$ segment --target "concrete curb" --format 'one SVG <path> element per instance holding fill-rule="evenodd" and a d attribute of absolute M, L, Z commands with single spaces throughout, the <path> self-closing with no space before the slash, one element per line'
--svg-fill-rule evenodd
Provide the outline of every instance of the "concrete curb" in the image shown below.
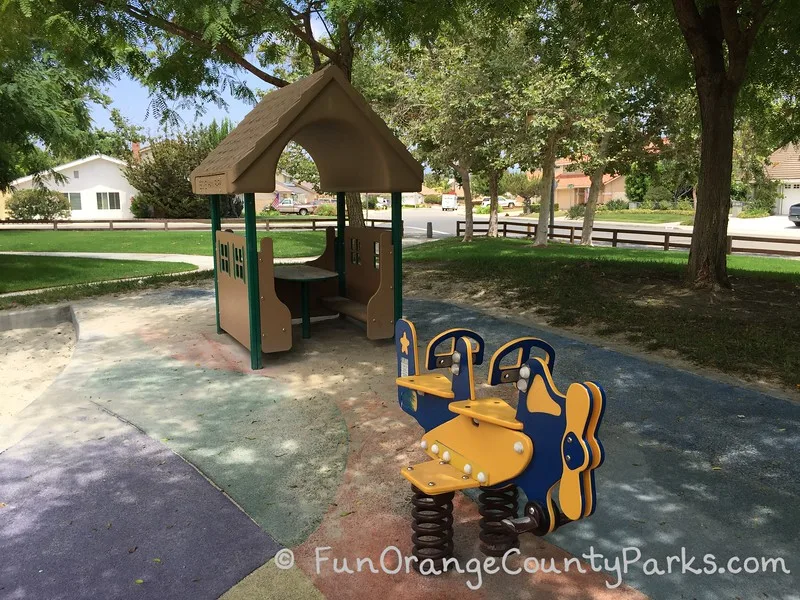
<path fill-rule="evenodd" d="M 7 331 L 15 329 L 26 329 L 42 327 L 51 327 L 64 322 L 71 322 L 76 332 L 76 339 L 78 332 L 77 319 L 71 305 L 66 304 L 39 308 L 6 312 L 0 312 L 0 331 Z"/>

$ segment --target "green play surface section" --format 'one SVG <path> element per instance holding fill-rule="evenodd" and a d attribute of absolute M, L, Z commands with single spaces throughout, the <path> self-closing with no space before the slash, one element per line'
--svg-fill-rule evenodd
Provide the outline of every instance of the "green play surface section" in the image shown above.
<path fill-rule="evenodd" d="M 333 501 L 346 464 L 348 444 L 347 430 L 343 418 L 333 403 L 311 393 L 295 398 L 285 386 L 269 378 L 226 371 L 189 367 L 175 360 L 138 360 L 101 371 L 88 382 L 85 391 L 98 404 L 140 427 L 151 437 L 161 441 L 193 464 L 237 502 L 257 523 L 280 543 L 290 547 L 300 543 L 315 529 Z"/>

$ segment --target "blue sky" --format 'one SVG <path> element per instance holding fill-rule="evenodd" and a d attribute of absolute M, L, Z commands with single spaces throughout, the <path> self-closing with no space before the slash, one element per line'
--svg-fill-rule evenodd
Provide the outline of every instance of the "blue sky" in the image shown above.
<path fill-rule="evenodd" d="M 95 126 L 108 129 L 112 127 L 109 117 L 111 108 L 117 108 L 127 120 L 136 125 L 144 127 L 146 136 L 157 136 L 163 131 L 157 120 L 147 112 L 150 102 L 148 90 L 139 83 L 124 75 L 115 84 L 105 89 L 105 93 L 112 98 L 112 103 L 107 109 L 98 105 L 93 106 L 92 115 Z M 208 124 L 214 119 L 218 121 L 227 116 L 235 123 L 240 122 L 253 106 L 236 99 L 225 93 L 222 98 L 228 103 L 227 108 L 220 108 L 212 104 L 208 105 L 205 114 L 197 118 L 193 109 L 178 110 L 186 126 L 196 123 Z M 230 70 L 239 78 L 245 81 L 251 89 L 269 90 L 270 86 L 245 70 L 238 67 Z M 312 15 L 312 31 L 318 40 L 327 35 L 323 24 L 317 15 Z M 247 55 L 247 59 L 254 63 L 259 64 L 253 53 Z"/>
<path fill-rule="evenodd" d="M 104 92 L 112 98 L 112 104 L 107 108 L 97 105 L 92 106 L 92 116 L 95 126 L 108 129 L 112 128 L 109 116 L 111 108 L 117 108 L 129 122 L 144 127 L 146 136 L 157 136 L 162 130 L 158 122 L 148 110 L 150 99 L 148 90 L 138 82 L 124 75 L 111 86 L 105 88 Z M 228 108 L 221 108 L 213 104 L 207 105 L 205 114 L 197 118 L 194 109 L 182 110 L 178 111 L 184 120 L 184 125 L 189 126 L 195 122 L 207 124 L 215 118 L 219 121 L 226 116 L 237 123 L 251 110 L 252 106 L 225 93 L 222 98 L 228 103 Z M 236 74 L 248 83 L 252 89 L 267 89 L 269 86 L 259 79 L 242 70 Z"/>

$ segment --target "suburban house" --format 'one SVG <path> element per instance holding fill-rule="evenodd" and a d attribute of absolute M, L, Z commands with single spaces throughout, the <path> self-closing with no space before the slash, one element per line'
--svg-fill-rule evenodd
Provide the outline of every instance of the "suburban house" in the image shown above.
<path fill-rule="evenodd" d="M 255 206 L 257 213 L 272 205 L 276 201 L 291 199 L 296 203 L 303 204 L 310 204 L 315 202 L 319 199 L 319 195 L 313 188 L 311 184 L 301 183 L 294 182 L 287 174 L 278 172 L 276 175 L 276 186 L 274 192 L 255 194 Z"/>
<path fill-rule="evenodd" d="M 781 180 L 783 197 L 777 200 L 774 209 L 775 215 L 788 215 L 790 206 L 800 203 L 800 145 L 789 144 L 774 152 L 769 158 L 770 163 L 767 167 L 767 174 L 771 180 Z"/>
<path fill-rule="evenodd" d="M 61 165 L 52 169 L 66 178 L 65 182 L 61 183 L 45 178 L 44 183 L 48 188 L 64 194 L 69 201 L 72 209 L 71 218 L 76 220 L 129 219 L 133 218 L 130 208 L 131 200 L 137 192 L 129 183 L 122 172 L 126 165 L 124 161 L 104 155 L 94 155 Z M 19 190 L 34 188 L 34 176 L 26 176 L 11 182 L 12 189 Z"/>
<path fill-rule="evenodd" d="M 581 171 L 566 170 L 574 162 L 568 159 L 560 159 L 556 161 L 555 176 L 556 186 L 555 203 L 559 205 L 559 210 L 567 210 L 574 205 L 585 204 L 588 198 L 591 183 L 590 178 Z M 602 204 L 612 200 L 626 200 L 625 189 L 625 175 L 607 175 L 603 176 L 603 188 L 597 203 Z"/>

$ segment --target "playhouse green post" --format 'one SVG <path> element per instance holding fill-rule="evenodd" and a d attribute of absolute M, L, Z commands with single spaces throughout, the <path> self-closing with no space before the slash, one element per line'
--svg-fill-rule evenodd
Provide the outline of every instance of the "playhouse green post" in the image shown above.
<path fill-rule="evenodd" d="M 255 193 L 244 193 L 246 255 L 245 259 L 246 267 L 250 331 L 251 368 L 255 370 L 262 369 L 260 298 L 258 270 L 258 246 L 256 230 Z"/>
<path fill-rule="evenodd" d="M 337 232 L 335 244 L 335 262 L 336 270 L 339 275 L 339 292 L 340 296 L 345 296 L 346 292 L 345 263 L 345 236 L 344 236 L 346 217 L 346 194 L 340 191 L 337 195 Z"/>
<path fill-rule="evenodd" d="M 220 323 L 219 298 L 218 287 L 218 268 L 217 232 L 221 229 L 220 204 L 218 195 L 210 195 L 210 211 L 212 238 L 213 254 L 214 283 L 215 303 L 215 313 L 217 333 L 219 334 L 223 333 Z"/>
<path fill-rule="evenodd" d="M 402 272 L 402 194 L 398 192 L 392 192 L 391 197 L 392 242 L 393 247 L 394 271 L 394 320 L 396 324 L 403 317 Z"/>

